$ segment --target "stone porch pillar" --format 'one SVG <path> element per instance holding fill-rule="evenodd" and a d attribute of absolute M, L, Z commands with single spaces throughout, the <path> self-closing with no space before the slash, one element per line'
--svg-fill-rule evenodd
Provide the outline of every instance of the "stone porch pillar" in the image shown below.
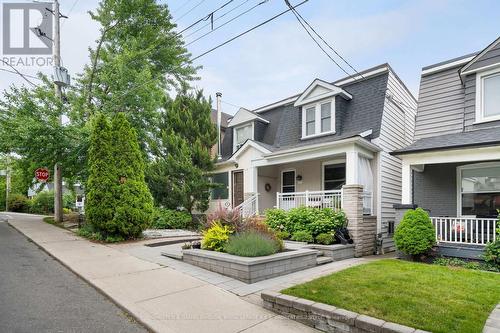
<path fill-rule="evenodd" d="M 343 191 L 343 200 L 342 207 L 348 219 L 348 229 L 355 246 L 355 256 L 360 257 L 364 255 L 368 255 L 373 254 L 375 245 L 376 225 L 376 219 L 365 218 L 363 215 L 363 199 L 362 195 L 363 191 L 363 186 L 361 185 L 351 184 L 353 185 L 344 185 L 342 189 Z"/>

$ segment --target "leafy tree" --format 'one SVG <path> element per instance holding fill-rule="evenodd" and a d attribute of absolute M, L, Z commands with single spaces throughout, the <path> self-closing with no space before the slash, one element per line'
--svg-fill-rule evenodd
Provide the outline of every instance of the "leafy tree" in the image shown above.
<path fill-rule="evenodd" d="M 114 156 L 113 140 L 110 123 L 107 117 L 102 114 L 98 114 L 93 120 L 88 157 L 88 170 L 89 174 L 86 187 L 85 211 L 87 220 L 100 232 L 107 234 L 111 234 L 116 233 L 116 228 L 111 223 L 114 217 L 114 208 L 116 204 L 115 188 L 118 182 Z"/>
<path fill-rule="evenodd" d="M 214 162 L 210 150 L 216 140 L 216 129 L 211 120 L 211 103 L 203 97 L 202 91 L 198 91 L 194 95 L 184 92 L 180 94 L 172 101 L 168 101 L 159 123 L 159 129 L 156 142 L 152 147 L 155 160 L 151 163 L 148 174 L 148 182 L 156 203 L 171 209 L 182 207 L 191 212 L 195 210 L 204 211 L 208 208 L 209 192 L 212 185 L 206 174 L 214 169 Z"/>
<path fill-rule="evenodd" d="M 153 211 L 153 200 L 145 181 L 144 169 L 145 168 L 138 142 L 136 132 L 128 121 L 123 113 L 118 113 L 113 119 L 112 124 L 113 150 L 112 148 L 114 167 L 118 183 L 115 187 L 115 195 L 114 216 L 111 222 L 117 230 L 118 234 L 126 238 L 134 238 L 140 235 L 141 233 L 151 222 Z"/>
<path fill-rule="evenodd" d="M 190 65 L 190 55 L 185 48 L 181 36 L 174 30 L 175 26 L 166 4 L 158 4 L 153 0 L 103 0 L 96 11 L 90 13 L 93 20 L 101 25 L 101 33 L 95 48 L 90 50 L 90 62 L 78 80 L 79 95 L 75 102 L 75 111 L 84 118 L 98 110 L 111 116 L 119 112 L 124 113 L 137 131 L 142 148 L 148 148 L 151 140 L 151 128 L 154 128 L 166 97 L 166 91 L 176 88 L 195 78 L 196 68 Z"/>

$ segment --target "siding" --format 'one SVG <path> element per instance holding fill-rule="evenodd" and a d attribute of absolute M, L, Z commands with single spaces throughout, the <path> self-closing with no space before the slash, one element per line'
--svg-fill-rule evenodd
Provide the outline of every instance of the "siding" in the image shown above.
<path fill-rule="evenodd" d="M 388 98 L 385 99 L 380 136 L 378 141 L 380 146 L 383 150 L 380 154 L 380 166 L 379 170 L 380 184 L 380 218 L 381 232 L 387 236 L 387 227 L 388 221 L 394 221 L 395 217 L 394 204 L 401 203 L 401 161 L 398 157 L 392 156 L 389 153 L 394 150 L 404 147 L 412 143 L 414 138 L 415 119 L 417 103 L 391 70 L 389 74 L 387 89 L 389 93 L 398 101 L 404 103 L 405 105 L 400 104 Z M 385 236 L 384 241 L 384 248 L 387 250 L 394 250 L 394 244 L 391 237 Z"/>
<path fill-rule="evenodd" d="M 480 68 L 494 64 L 500 62 L 500 41 L 498 44 L 483 55 L 476 60 L 467 70 L 472 70 Z"/>
<path fill-rule="evenodd" d="M 459 67 L 455 67 L 450 69 L 422 77 L 420 85 L 418 108 L 418 112 L 415 129 L 415 140 L 427 137 L 445 134 L 462 132 L 464 125 L 464 87 L 458 73 Z"/>

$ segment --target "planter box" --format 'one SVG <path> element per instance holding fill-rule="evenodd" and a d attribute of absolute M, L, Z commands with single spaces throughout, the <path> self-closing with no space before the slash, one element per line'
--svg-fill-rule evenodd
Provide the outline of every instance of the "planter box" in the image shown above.
<path fill-rule="evenodd" d="M 340 244 L 326 245 L 312 244 L 305 247 L 317 250 L 322 251 L 324 256 L 333 258 L 334 261 L 344 260 L 345 259 L 354 258 L 354 245 L 350 244 L 344 245 Z"/>
<path fill-rule="evenodd" d="M 225 253 L 205 250 L 193 249 L 183 250 L 183 261 L 196 266 L 231 277 L 246 283 L 254 283 L 263 280 L 287 274 L 316 266 L 316 259 L 318 251 L 313 249 L 301 249 L 277 253 L 272 255 L 259 257 L 242 257 Z"/>

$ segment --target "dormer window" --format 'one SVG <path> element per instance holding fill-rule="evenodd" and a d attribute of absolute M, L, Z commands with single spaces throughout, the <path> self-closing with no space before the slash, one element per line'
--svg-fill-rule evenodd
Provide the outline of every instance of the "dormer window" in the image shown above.
<path fill-rule="evenodd" d="M 295 107 L 300 107 L 302 114 L 302 139 L 306 139 L 335 133 L 335 104 L 336 98 L 342 98 L 345 100 L 351 100 L 353 96 L 341 88 L 332 84 L 316 79 L 306 89 L 297 99 L 294 104 Z"/>
<path fill-rule="evenodd" d="M 253 138 L 253 122 L 240 126 L 234 127 L 234 139 L 233 152 L 234 152 L 240 148 L 246 141 L 250 139 L 251 141 Z"/>
<path fill-rule="evenodd" d="M 332 99 L 320 101 L 316 103 L 308 105 L 302 107 L 302 138 L 306 138 L 335 133 L 335 120 L 334 116 L 335 102 L 335 98 Z"/>
<path fill-rule="evenodd" d="M 500 71 L 497 67 L 497 69 L 490 71 L 478 73 L 476 79 L 476 123 L 500 120 Z"/>

